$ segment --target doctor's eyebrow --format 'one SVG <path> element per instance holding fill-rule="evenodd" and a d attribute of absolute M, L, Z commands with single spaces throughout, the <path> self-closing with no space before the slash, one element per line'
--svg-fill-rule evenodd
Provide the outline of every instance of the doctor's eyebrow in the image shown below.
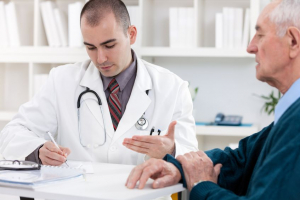
<path fill-rule="evenodd" d="M 106 44 L 112 42 L 116 41 L 116 39 L 112 39 L 108 40 L 104 42 L 103 42 L 100 44 L 101 46 Z M 83 42 L 85 46 L 86 45 L 91 46 L 95 46 L 95 45 L 85 42 Z"/>

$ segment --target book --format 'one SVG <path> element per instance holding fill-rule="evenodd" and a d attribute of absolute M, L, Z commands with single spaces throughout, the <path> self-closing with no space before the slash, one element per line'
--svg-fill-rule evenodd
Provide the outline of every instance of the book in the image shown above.
<path fill-rule="evenodd" d="M 80 27 L 80 16 L 81 10 L 83 6 L 82 2 L 74 2 L 76 3 L 69 4 L 68 7 L 68 24 L 69 46 L 72 47 L 82 47 L 83 45 L 83 40 Z"/>
<path fill-rule="evenodd" d="M 62 11 L 61 11 L 57 8 L 54 9 L 54 13 L 55 21 L 57 26 L 60 39 L 62 46 L 68 46 L 68 31 L 67 18 Z"/>
<path fill-rule="evenodd" d="M 139 6 L 127 6 L 127 9 L 130 17 L 131 25 L 135 25 L 137 29 L 137 35 L 136 42 L 131 46 L 133 47 L 140 46 L 140 32 L 141 34 L 140 20 L 141 18 L 139 14 Z"/>
<path fill-rule="evenodd" d="M 226 7 L 224 7 L 223 10 L 222 14 L 223 18 L 223 24 L 222 22 L 223 26 L 222 25 L 223 29 L 223 40 L 222 38 L 223 43 L 222 47 L 225 48 L 229 48 L 229 23 L 230 19 L 229 21 L 230 16 L 228 15 L 230 15 L 229 11 L 230 13 L 230 8 Z"/>
<path fill-rule="evenodd" d="M 8 170 L 0 171 L 0 185 L 3 186 L 15 187 L 31 189 L 35 189 L 41 187 L 48 186 L 54 184 L 64 183 L 67 181 L 84 180 L 83 175 L 83 170 L 78 169 L 63 167 L 48 166 L 42 165 L 40 170 L 19 171 L 14 171 Z"/>
<path fill-rule="evenodd" d="M 233 34 L 234 38 L 233 43 L 233 48 L 238 49 L 240 49 L 242 45 L 243 29 L 243 9 L 241 8 L 234 8 L 234 25 Z"/>
<path fill-rule="evenodd" d="M 215 47 L 218 48 L 223 48 L 223 14 L 221 13 L 216 13 L 215 26 Z"/>
<path fill-rule="evenodd" d="M 246 49 L 248 45 L 250 36 L 250 10 L 251 9 L 247 8 L 245 14 L 244 22 L 243 37 L 242 44 L 242 48 Z"/>
<path fill-rule="evenodd" d="M 33 84 L 34 82 L 33 89 L 33 93 L 34 95 L 38 93 L 45 84 L 47 82 L 48 78 L 49 75 L 47 74 L 36 74 L 34 75 L 34 79 Z"/>
<path fill-rule="evenodd" d="M 21 46 L 20 41 L 19 29 L 18 24 L 17 16 L 16 11 L 16 7 L 14 2 L 9 2 L 9 3 L 5 5 L 5 11 L 7 23 L 9 39 L 10 46 Z"/>
<path fill-rule="evenodd" d="M 179 47 L 178 40 L 179 42 L 179 32 L 178 15 L 178 8 L 174 8 L 172 7 L 170 8 L 169 9 L 169 39 L 170 47 Z"/>
<path fill-rule="evenodd" d="M 49 33 L 51 36 L 53 44 L 49 45 L 57 47 L 62 46 L 62 43 L 60 39 L 58 29 L 55 18 L 54 13 L 55 6 L 54 2 L 50 1 L 44 1 L 46 2 L 41 2 L 42 10 L 42 12 L 44 12 L 47 14 L 42 14 L 43 18 L 45 17 L 46 19 L 46 23 L 48 23 L 48 28 Z M 48 36 L 48 31 L 47 33 L 47 38 Z"/>
<path fill-rule="evenodd" d="M 194 8 L 191 8 L 187 7 L 186 10 L 186 41 L 185 43 L 187 47 L 196 47 L 197 45 L 196 46 L 195 29 L 194 17 L 195 15 Z"/>
<path fill-rule="evenodd" d="M 5 6 L 3 1 L 0 1 L 0 47 L 5 47 L 9 46 L 9 41 L 7 29 L 7 25 L 5 13 Z"/>
<path fill-rule="evenodd" d="M 179 7 L 178 10 L 178 25 L 179 23 L 178 29 L 179 39 L 178 44 L 179 42 L 179 47 L 186 47 L 187 45 L 187 32 L 188 34 L 187 25 L 187 16 L 188 12 L 186 8 L 184 7 Z"/>
<path fill-rule="evenodd" d="M 233 49 L 234 47 L 234 27 L 235 19 L 234 19 L 235 17 L 234 12 L 235 14 L 235 9 L 233 8 L 228 8 L 228 47 L 229 49 Z"/>
<path fill-rule="evenodd" d="M 44 26 L 47 39 L 48 43 L 48 44 L 50 47 L 54 47 L 55 45 L 55 40 L 51 30 L 51 26 L 48 12 L 47 6 L 44 1 L 40 5 L 41 13 Z"/>

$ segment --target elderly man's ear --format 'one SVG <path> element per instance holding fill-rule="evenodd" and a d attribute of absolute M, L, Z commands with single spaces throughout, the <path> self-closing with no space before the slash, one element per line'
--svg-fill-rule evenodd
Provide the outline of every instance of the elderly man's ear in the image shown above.
<path fill-rule="evenodd" d="M 287 31 L 288 40 L 290 49 L 290 58 L 292 59 L 299 56 L 300 54 L 300 30 L 298 28 L 294 27 L 289 27 Z"/>

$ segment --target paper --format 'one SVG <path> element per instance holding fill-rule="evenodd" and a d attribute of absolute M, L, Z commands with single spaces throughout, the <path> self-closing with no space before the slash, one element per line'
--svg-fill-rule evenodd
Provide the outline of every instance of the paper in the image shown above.
<path fill-rule="evenodd" d="M 40 170 L 13 171 L 9 170 L 0 171 L 0 185 L 6 186 L 26 188 L 30 189 L 34 189 L 38 187 L 45 186 L 51 184 L 57 184 L 66 181 L 80 180 L 84 180 L 83 178 L 83 174 L 82 170 L 62 167 L 48 166 L 42 166 Z"/>
<path fill-rule="evenodd" d="M 92 163 L 92 162 L 76 161 L 74 161 L 68 160 L 67 163 L 68 164 L 70 168 L 80 169 L 84 171 L 87 174 L 92 174 L 94 173 L 94 169 Z M 65 165 L 64 163 L 63 167 L 67 167 L 66 163 Z"/>

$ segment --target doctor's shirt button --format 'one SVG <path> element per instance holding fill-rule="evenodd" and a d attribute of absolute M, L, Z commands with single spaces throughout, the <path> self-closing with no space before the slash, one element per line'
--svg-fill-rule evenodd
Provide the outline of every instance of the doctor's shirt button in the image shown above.
<path fill-rule="evenodd" d="M 116 151 L 117 149 L 117 147 L 115 146 L 111 146 L 110 150 L 112 151 Z"/>
<path fill-rule="evenodd" d="M 88 144 L 87 147 L 89 149 L 93 146 L 90 144 Z"/>

